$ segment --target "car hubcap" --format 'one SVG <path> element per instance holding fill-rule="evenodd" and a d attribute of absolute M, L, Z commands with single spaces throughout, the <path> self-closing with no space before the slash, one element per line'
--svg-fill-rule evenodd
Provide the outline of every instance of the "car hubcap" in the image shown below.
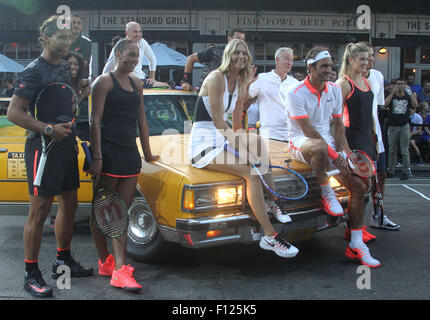
<path fill-rule="evenodd" d="M 157 224 L 152 212 L 146 200 L 141 198 L 136 198 L 133 202 L 129 210 L 129 223 L 128 234 L 130 239 L 135 242 L 139 244 L 145 244 L 149 243 L 155 239 L 157 232 Z"/>

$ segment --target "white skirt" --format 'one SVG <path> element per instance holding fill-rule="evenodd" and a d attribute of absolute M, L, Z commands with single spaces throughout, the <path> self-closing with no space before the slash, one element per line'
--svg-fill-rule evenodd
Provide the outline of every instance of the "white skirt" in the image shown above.
<path fill-rule="evenodd" d="M 191 131 L 189 144 L 188 147 L 189 160 L 193 159 L 197 160 L 191 164 L 197 168 L 202 168 L 206 166 L 210 163 L 216 158 L 218 154 L 224 151 L 224 145 L 229 143 L 228 142 L 218 129 L 214 126 L 213 121 L 200 121 L 194 123 Z M 205 154 L 202 157 L 202 152 Z"/>

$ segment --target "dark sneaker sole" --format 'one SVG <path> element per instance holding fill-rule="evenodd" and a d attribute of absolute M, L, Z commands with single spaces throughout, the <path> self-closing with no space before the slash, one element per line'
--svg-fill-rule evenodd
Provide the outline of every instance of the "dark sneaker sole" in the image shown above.
<path fill-rule="evenodd" d="M 25 283 L 24 286 L 24 290 L 28 292 L 33 296 L 39 298 L 46 298 L 51 297 L 53 296 L 53 292 L 52 288 L 50 288 L 42 292 L 39 292 L 32 288 L 29 284 Z"/>

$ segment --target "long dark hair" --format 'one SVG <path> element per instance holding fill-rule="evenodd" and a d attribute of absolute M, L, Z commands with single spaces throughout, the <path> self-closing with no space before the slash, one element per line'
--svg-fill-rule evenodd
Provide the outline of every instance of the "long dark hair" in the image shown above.
<path fill-rule="evenodd" d="M 77 52 L 73 51 L 69 51 L 69 52 L 64 58 L 67 62 L 71 57 L 75 57 L 77 59 L 79 67 L 78 73 L 76 78 L 72 79 L 72 85 L 76 90 L 77 88 L 78 90 L 80 81 L 84 78 L 85 68 L 84 60 L 81 54 Z"/>

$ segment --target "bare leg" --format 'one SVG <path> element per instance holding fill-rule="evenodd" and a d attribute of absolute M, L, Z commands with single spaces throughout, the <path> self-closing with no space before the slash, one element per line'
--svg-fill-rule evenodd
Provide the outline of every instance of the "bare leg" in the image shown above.
<path fill-rule="evenodd" d="M 57 242 L 57 247 L 61 249 L 69 248 L 71 243 L 73 231 L 74 223 L 74 219 L 77 208 L 77 190 L 70 191 L 66 191 L 57 197 L 59 206 L 55 223 L 54 229 Z"/>
<path fill-rule="evenodd" d="M 256 218 L 264 230 L 265 235 L 270 236 L 274 236 L 276 232 L 271 223 L 266 211 L 265 202 L 262 184 L 258 176 L 259 175 L 252 174 L 249 165 L 233 164 L 209 164 L 206 168 L 210 170 L 228 173 L 243 177 L 246 181 L 247 195 L 250 206 Z M 224 151 L 217 158 L 224 159 Z M 221 163 L 220 159 L 217 163 Z"/>
<path fill-rule="evenodd" d="M 42 197 L 34 196 L 30 195 L 30 208 L 28 217 L 25 224 L 23 237 L 24 241 L 24 253 L 26 261 L 34 261 L 38 259 L 40 248 L 42 236 L 43 229 L 43 225 L 51 209 L 53 197 Z"/>

